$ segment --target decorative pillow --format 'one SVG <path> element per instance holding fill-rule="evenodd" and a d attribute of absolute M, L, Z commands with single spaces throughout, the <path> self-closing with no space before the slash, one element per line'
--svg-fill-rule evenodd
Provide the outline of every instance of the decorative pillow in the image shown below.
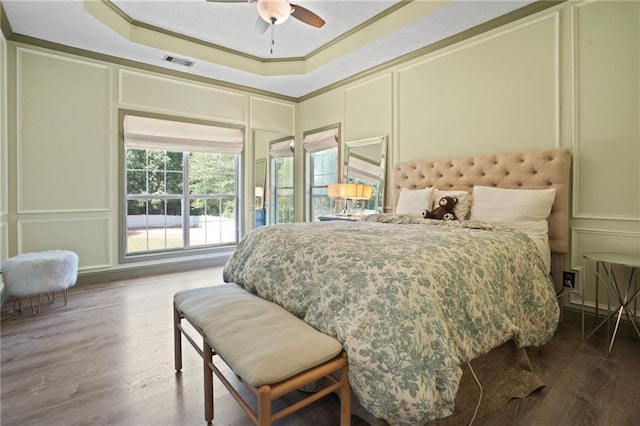
<path fill-rule="evenodd" d="M 475 186 L 473 192 L 474 203 L 471 212 L 471 219 L 508 226 L 526 233 L 538 236 L 547 236 L 548 228 L 547 219 L 550 213 L 555 197 L 555 188 L 538 190 L 530 189 L 508 189 L 479 186 Z"/>
<path fill-rule="evenodd" d="M 475 186 L 473 192 L 473 204 L 470 219 L 507 226 L 525 233 L 531 237 L 538 247 L 548 268 L 550 264 L 550 252 L 548 244 L 548 226 L 547 219 L 550 213 L 555 197 L 555 188 L 537 190 L 533 189 L 508 189 L 479 186 Z"/>
<path fill-rule="evenodd" d="M 469 208 L 469 193 L 466 191 L 445 191 L 435 188 L 432 198 L 432 210 L 438 207 L 440 199 L 446 196 L 458 198 L 458 202 L 454 208 L 454 212 L 458 220 L 463 220 L 467 219 Z"/>
<path fill-rule="evenodd" d="M 432 187 L 421 189 L 411 190 L 404 188 L 401 190 L 395 212 L 398 214 L 422 215 L 422 212 L 426 209 L 431 209 L 431 200 L 433 191 Z"/>

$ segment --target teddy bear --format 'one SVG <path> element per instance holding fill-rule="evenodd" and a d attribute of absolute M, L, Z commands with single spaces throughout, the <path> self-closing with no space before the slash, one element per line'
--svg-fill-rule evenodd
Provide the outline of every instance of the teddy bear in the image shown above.
<path fill-rule="evenodd" d="M 431 219 L 446 220 L 457 220 L 454 211 L 454 207 L 458 201 L 457 197 L 445 196 L 439 200 L 438 206 L 432 211 L 426 210 L 421 214 L 425 218 Z"/>

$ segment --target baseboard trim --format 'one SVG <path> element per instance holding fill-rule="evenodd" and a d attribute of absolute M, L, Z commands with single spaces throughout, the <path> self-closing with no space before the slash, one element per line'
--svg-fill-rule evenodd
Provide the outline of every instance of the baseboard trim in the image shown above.
<path fill-rule="evenodd" d="M 170 273 L 181 272 L 212 267 L 223 266 L 229 258 L 230 254 L 225 252 L 225 254 L 215 255 L 204 258 L 181 260 L 173 262 L 167 262 L 154 264 L 138 265 L 134 265 L 128 264 L 124 267 L 116 270 L 100 271 L 96 272 L 79 273 L 76 285 L 81 285 L 101 283 L 122 280 L 133 279 L 143 277 Z"/>

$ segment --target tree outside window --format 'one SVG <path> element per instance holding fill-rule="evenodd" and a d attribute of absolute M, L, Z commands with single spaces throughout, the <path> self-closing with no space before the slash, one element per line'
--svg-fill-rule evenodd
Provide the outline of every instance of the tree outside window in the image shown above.
<path fill-rule="evenodd" d="M 219 128 L 145 117 L 125 115 L 125 155 L 124 192 L 126 235 L 124 245 L 124 256 L 156 254 L 237 244 L 238 238 L 238 173 L 241 155 L 230 151 L 225 144 L 219 144 L 205 132 L 213 133 Z M 210 139 L 197 140 L 202 133 Z M 222 133 L 229 130 L 221 127 Z M 189 137 L 181 137 L 183 133 Z"/>
<path fill-rule="evenodd" d="M 272 223 L 294 223 L 294 196 L 293 155 L 288 157 L 272 158 L 273 182 L 273 188 L 272 186 L 274 208 L 272 210 L 273 212 Z"/>
<path fill-rule="evenodd" d="M 340 129 L 339 123 L 322 128 L 306 132 L 303 136 L 303 146 L 305 150 L 305 164 L 306 216 L 308 221 L 319 221 L 320 216 L 335 213 L 335 201 L 328 197 L 328 184 L 339 182 L 339 171 L 340 157 L 339 153 Z"/>

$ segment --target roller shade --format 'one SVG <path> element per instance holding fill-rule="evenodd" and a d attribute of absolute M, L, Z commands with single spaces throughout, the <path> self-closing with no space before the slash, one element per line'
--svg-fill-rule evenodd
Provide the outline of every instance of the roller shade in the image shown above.
<path fill-rule="evenodd" d="M 290 139 L 286 140 L 272 143 L 269 148 L 269 153 L 270 157 L 275 158 L 281 158 L 293 156 L 293 149 L 294 139 Z"/>
<path fill-rule="evenodd" d="M 338 138 L 338 128 L 332 128 L 324 131 L 307 134 L 303 139 L 303 146 L 305 150 L 311 153 L 330 149 L 337 148 Z"/>
<path fill-rule="evenodd" d="M 125 146 L 129 148 L 146 149 L 153 149 L 185 151 L 212 152 L 226 154 L 238 154 L 242 152 L 244 139 L 242 130 L 238 129 L 160 119 L 131 115 L 125 115 L 124 122 L 124 138 Z"/>

